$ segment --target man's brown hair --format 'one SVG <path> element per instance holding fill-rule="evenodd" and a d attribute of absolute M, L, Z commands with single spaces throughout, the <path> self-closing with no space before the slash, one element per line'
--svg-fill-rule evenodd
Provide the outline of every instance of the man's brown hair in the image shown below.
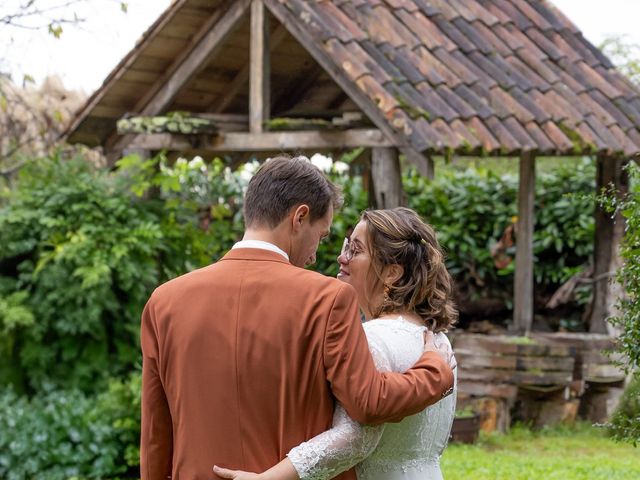
<path fill-rule="evenodd" d="M 323 173 L 304 156 L 291 157 L 285 156 L 279 156 L 266 161 L 253 177 L 249 183 L 244 202 L 244 210 L 245 226 L 250 227 L 267 227 L 274 228 L 281 223 L 291 209 L 299 205 L 306 204 L 310 209 L 310 220 L 313 222 L 323 217 L 331 204 L 335 210 L 342 205 L 342 196 L 339 188 L 326 178 Z"/>

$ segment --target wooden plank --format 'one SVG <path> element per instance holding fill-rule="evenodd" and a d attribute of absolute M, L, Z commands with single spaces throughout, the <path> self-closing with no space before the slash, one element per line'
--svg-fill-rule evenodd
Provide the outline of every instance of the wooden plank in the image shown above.
<path fill-rule="evenodd" d="M 519 371 L 507 369 L 498 369 L 475 367 L 467 367 L 463 365 L 459 365 L 459 381 L 463 380 L 493 383 L 507 383 L 517 385 L 523 384 L 540 385 L 568 385 L 573 380 L 572 373 L 567 371 L 553 372 L 548 372 L 532 369 L 528 371 Z"/>
<path fill-rule="evenodd" d="M 456 350 L 456 358 L 459 364 L 471 367 L 481 367 L 502 369 L 523 370 L 537 369 L 545 371 L 567 371 L 572 372 L 574 365 L 574 359 L 570 357 L 535 357 L 511 355 L 480 355 L 476 352 L 468 353 L 460 350 Z"/>
<path fill-rule="evenodd" d="M 268 37 L 268 22 L 262 0 L 252 0 L 251 11 L 250 69 L 249 129 L 253 133 L 259 133 L 263 131 L 263 124 L 269 117 L 270 103 L 269 94 L 270 90 L 269 81 L 270 75 Z"/>
<path fill-rule="evenodd" d="M 209 106 L 207 110 L 213 112 L 223 112 L 227 107 L 245 86 L 250 74 L 250 64 L 242 67 L 232 81 L 228 83 L 225 96 L 217 99 Z M 269 51 L 273 52 L 282 42 L 286 37 L 289 34 L 281 24 L 271 35 L 269 41 Z"/>
<path fill-rule="evenodd" d="M 308 149 L 327 149 L 390 146 L 390 142 L 379 130 L 371 129 L 351 129 L 353 130 L 337 131 L 272 132 L 264 132 L 259 134 L 232 132 L 213 137 L 201 137 L 196 139 L 168 134 L 161 134 L 139 135 L 132 143 L 133 147 L 154 150 L 189 151 L 195 149 L 215 152 L 240 151 L 254 151 L 281 150 L 292 151 Z"/>
<path fill-rule="evenodd" d="M 394 208 L 405 204 L 404 194 L 401 179 L 401 172 L 397 149 L 386 147 L 372 148 L 371 168 L 376 207 L 380 209 Z"/>
<path fill-rule="evenodd" d="M 460 334 L 455 337 L 453 341 L 453 346 L 455 351 L 486 352 L 490 354 L 502 355 L 507 354 L 516 355 L 566 357 L 575 355 L 575 348 L 569 346 L 548 344 L 539 343 L 534 341 L 528 341 L 531 343 L 521 343 L 520 337 L 499 336 L 495 336 L 467 334 Z"/>
<path fill-rule="evenodd" d="M 600 205 L 596 205 L 595 218 L 595 231 L 593 289 L 592 299 L 587 314 L 589 321 L 589 332 L 594 333 L 607 333 L 607 324 L 606 320 L 611 314 L 613 299 L 611 280 L 616 270 L 617 258 L 617 249 L 625 228 L 625 219 L 618 211 L 614 217 L 610 213 L 605 211 Z M 596 192 L 601 193 L 603 189 L 614 190 L 618 199 L 628 191 L 628 180 L 622 167 L 624 163 L 621 158 L 609 157 L 602 154 L 597 156 Z"/>
<path fill-rule="evenodd" d="M 615 383 L 624 380 L 626 376 L 622 369 L 612 364 L 590 364 L 586 365 L 585 364 L 584 379 L 589 382 L 600 383 Z"/>
<path fill-rule="evenodd" d="M 528 335 L 531 329 L 533 318 L 534 275 L 533 270 L 534 263 L 533 256 L 534 203 L 535 195 L 535 156 L 531 153 L 523 153 L 520 160 L 518 203 L 518 215 L 516 245 L 516 262 L 514 284 L 514 331 L 521 335 Z"/>
<path fill-rule="evenodd" d="M 518 371 L 514 373 L 514 383 L 517 385 L 569 385 L 573 379 L 572 372 L 539 372 L 531 371 L 525 372 Z"/>
<path fill-rule="evenodd" d="M 507 384 L 491 384 L 482 382 L 478 382 L 463 380 L 458 381 L 458 392 L 468 395 L 479 396 L 486 396 L 502 398 L 509 400 L 515 400 L 518 390 L 516 386 Z"/>
<path fill-rule="evenodd" d="M 593 350 L 598 351 L 608 349 L 613 349 L 616 345 L 616 339 L 606 334 L 587 333 L 559 332 L 550 333 L 536 332 L 532 336 L 532 338 L 541 342 L 548 343 L 573 346 L 578 350 L 592 351 Z"/>
<path fill-rule="evenodd" d="M 154 115 L 166 108 L 178 92 L 198 71 L 206 66 L 206 61 L 213 56 L 224 40 L 239 23 L 248 8 L 250 0 L 237 0 L 219 19 L 214 15 L 211 20 L 206 23 L 202 30 L 202 36 L 190 51 L 176 60 L 176 67 L 169 77 L 160 79 L 161 86 L 155 94 L 146 103 L 141 111 L 141 115 Z"/>

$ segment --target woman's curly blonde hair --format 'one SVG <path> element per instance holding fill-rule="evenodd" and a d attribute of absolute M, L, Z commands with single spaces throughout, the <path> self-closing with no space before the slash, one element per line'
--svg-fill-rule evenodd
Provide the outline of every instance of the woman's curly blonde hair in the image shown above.
<path fill-rule="evenodd" d="M 384 314 L 405 311 L 413 312 L 420 316 L 430 330 L 436 333 L 446 331 L 457 321 L 458 313 L 453 300 L 453 284 L 452 279 L 445 265 L 445 256 L 437 240 L 434 229 L 423 221 L 416 212 L 408 208 L 400 207 L 391 209 L 365 211 L 360 218 L 366 222 L 367 240 L 373 270 L 380 283 L 384 266 L 396 264 L 403 267 L 404 272 L 401 278 L 391 285 L 385 285 L 385 294 L 383 302 L 372 313 L 375 318 Z"/>

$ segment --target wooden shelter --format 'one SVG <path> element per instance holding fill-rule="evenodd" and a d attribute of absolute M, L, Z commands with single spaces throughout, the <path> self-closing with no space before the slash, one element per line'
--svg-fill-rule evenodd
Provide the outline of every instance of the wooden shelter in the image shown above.
<path fill-rule="evenodd" d="M 82 108 L 68 130 L 68 141 L 103 147 L 108 154 L 116 156 L 126 149 L 164 150 L 229 154 L 242 163 L 248 153 L 339 151 L 361 146 L 371 153 L 370 163 L 376 197 L 380 208 L 403 203 L 398 154 L 402 154 L 425 175 L 433 174 L 432 155 L 485 155 L 520 157 L 519 216 L 516 263 L 514 331 L 528 334 L 533 319 L 533 209 L 536 156 L 597 155 L 598 161 L 597 189 L 613 182 L 620 192 L 625 190 L 623 163 L 640 152 L 640 94 L 549 0 L 175 0 Z M 602 212 L 596 214 L 595 283 L 591 331 L 604 332 L 608 305 L 610 272 L 616 256 L 615 221 Z M 215 133 L 189 135 L 170 133 L 118 134 L 116 121 L 128 115 L 155 116 L 175 111 L 190 112 L 214 122 Z"/>

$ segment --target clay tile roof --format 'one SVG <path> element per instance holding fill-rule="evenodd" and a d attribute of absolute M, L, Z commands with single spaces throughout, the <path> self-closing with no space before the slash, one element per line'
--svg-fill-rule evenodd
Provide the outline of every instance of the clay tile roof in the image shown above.
<path fill-rule="evenodd" d="M 404 133 L 415 149 L 434 153 L 452 149 L 460 153 L 483 152 L 509 154 L 533 150 L 546 154 L 571 154 L 585 152 L 637 154 L 640 150 L 640 91 L 614 69 L 609 60 L 583 37 L 577 28 L 548 0 L 432 0 L 338 1 L 272 0 L 265 3 L 282 22 L 298 21 L 297 14 L 305 8 L 315 13 L 314 20 L 327 23 L 318 29 L 307 29 L 303 32 L 346 70 L 343 56 L 336 44 L 343 42 L 353 64 L 346 73 L 349 78 L 360 75 L 356 82 L 364 97 L 376 102 L 381 118 L 399 133 Z M 334 32 L 330 40 L 319 35 L 319 31 Z M 363 69 L 367 69 L 371 76 L 364 76 Z M 408 114 L 399 116 L 398 109 Z"/>
<path fill-rule="evenodd" d="M 277 112 L 289 112 L 296 101 L 307 102 L 306 89 L 318 88 L 312 109 L 358 108 L 399 147 L 432 153 L 515 155 L 528 150 L 550 155 L 601 153 L 633 155 L 640 153 L 640 90 L 614 68 L 611 62 L 548 0 L 263 0 L 282 43 L 272 54 L 272 87 L 278 95 Z M 175 0 L 88 101 L 69 128 L 69 140 L 104 146 L 117 139 L 114 122 L 126 114 L 139 112 L 179 67 L 189 50 L 214 27 L 215 19 L 238 6 L 239 0 Z M 200 112 L 243 112 L 247 111 L 249 23 L 247 6 L 242 22 L 213 58 L 208 58 L 160 111 L 181 110 Z M 237 82 L 236 93 L 228 93 L 229 85 Z"/>

